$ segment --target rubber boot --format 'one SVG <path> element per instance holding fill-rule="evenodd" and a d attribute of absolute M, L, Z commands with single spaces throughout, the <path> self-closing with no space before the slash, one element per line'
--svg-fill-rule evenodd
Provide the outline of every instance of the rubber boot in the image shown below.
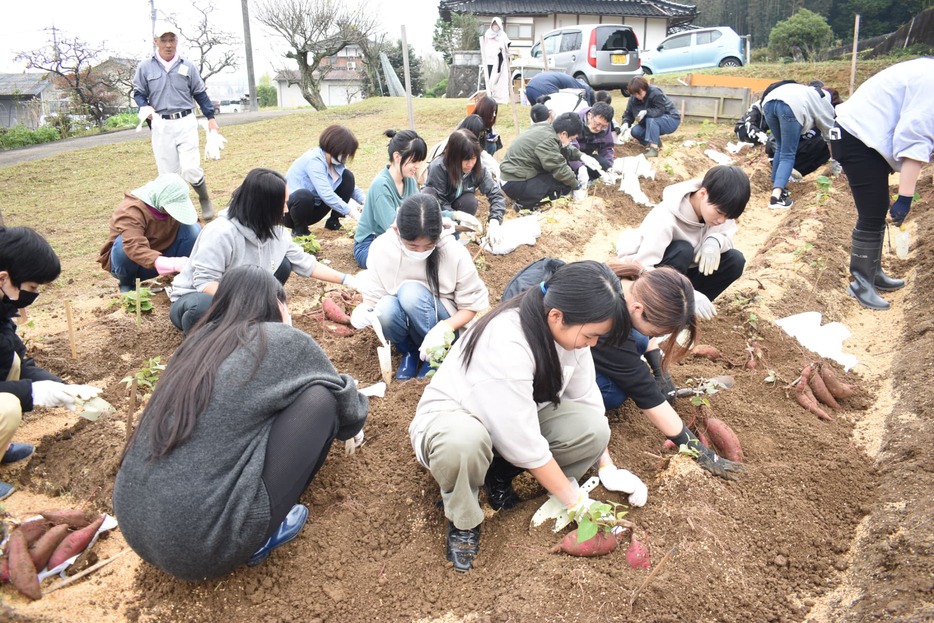
<path fill-rule="evenodd" d="M 905 286 L 905 280 L 899 279 L 888 276 L 884 271 L 881 265 L 881 261 L 882 249 L 884 245 L 884 232 L 880 232 L 878 241 L 880 262 L 879 263 L 877 272 L 873 283 L 877 290 L 885 292 L 895 291 Z"/>
<path fill-rule="evenodd" d="M 213 220 L 215 216 L 213 205 L 210 198 L 208 189 L 206 185 L 206 181 L 203 177 L 202 180 L 199 184 L 193 184 L 192 186 L 198 196 L 201 209 L 202 219 L 206 222 Z"/>
<path fill-rule="evenodd" d="M 512 484 L 513 479 L 526 470 L 515 466 L 499 456 L 494 456 L 493 460 L 489 467 L 485 477 L 484 486 L 490 506 L 495 510 L 508 510 L 520 504 L 521 500 L 513 489 Z"/>
<path fill-rule="evenodd" d="M 874 285 L 877 273 L 879 269 L 881 252 L 881 232 L 867 232 L 854 229 L 852 235 L 850 266 L 850 272 L 854 279 L 850 284 L 847 291 L 850 295 L 855 297 L 862 306 L 874 310 L 885 310 L 889 309 L 889 303 L 880 297 Z"/>

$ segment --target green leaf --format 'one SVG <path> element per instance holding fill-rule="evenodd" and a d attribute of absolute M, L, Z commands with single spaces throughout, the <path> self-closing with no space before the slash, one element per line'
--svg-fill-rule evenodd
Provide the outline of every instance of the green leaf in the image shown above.
<path fill-rule="evenodd" d="M 577 534 L 578 543 L 586 541 L 596 536 L 598 529 L 598 525 L 588 517 L 584 516 L 578 523 Z"/>

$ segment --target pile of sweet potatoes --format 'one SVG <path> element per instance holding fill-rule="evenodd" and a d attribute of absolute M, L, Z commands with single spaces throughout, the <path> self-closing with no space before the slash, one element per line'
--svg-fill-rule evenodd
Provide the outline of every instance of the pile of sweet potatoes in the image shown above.
<path fill-rule="evenodd" d="M 855 386 L 840 381 L 830 367 L 826 366 L 819 361 L 805 366 L 799 378 L 791 384 L 795 387 L 795 396 L 798 404 L 822 420 L 829 421 L 833 419 L 827 411 L 841 408 L 839 401 L 853 396 L 856 390 Z"/>
<path fill-rule="evenodd" d="M 35 600 L 43 597 L 37 573 L 46 568 L 53 569 L 86 549 L 103 523 L 105 516 L 72 509 L 57 509 L 41 512 L 42 519 L 35 519 L 19 524 L 10 534 L 4 554 L 0 561 L 0 582 L 9 582 L 26 597 Z"/>

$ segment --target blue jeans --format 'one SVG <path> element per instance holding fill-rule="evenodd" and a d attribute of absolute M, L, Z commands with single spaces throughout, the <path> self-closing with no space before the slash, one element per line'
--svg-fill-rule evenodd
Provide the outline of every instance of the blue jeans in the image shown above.
<path fill-rule="evenodd" d="M 674 132 L 680 126 L 680 119 L 676 119 L 670 115 L 665 115 L 660 117 L 645 117 L 642 123 L 634 125 L 631 130 L 631 135 L 644 145 L 649 144 L 659 145 L 660 137 Z"/>
<path fill-rule="evenodd" d="M 771 100 L 764 105 L 764 113 L 769 129 L 775 138 L 776 147 L 772 165 L 772 187 L 785 189 L 794 167 L 796 153 L 802 132 L 802 126 L 797 120 L 792 110 L 785 102 L 778 100 Z"/>
<path fill-rule="evenodd" d="M 129 258 L 125 252 L 121 234 L 115 240 L 112 247 L 110 256 L 111 274 L 118 279 L 120 291 L 125 292 L 135 289 L 135 282 L 137 278 L 143 280 L 155 278 L 158 274 L 154 268 L 144 268 Z M 172 244 L 160 253 L 166 257 L 188 257 L 202 226 L 196 223 L 191 225 L 180 224 L 176 237 Z"/>
<path fill-rule="evenodd" d="M 399 287 L 396 296 L 387 295 L 380 299 L 376 306 L 384 335 L 403 353 L 416 352 L 428 331 L 440 321 L 451 317 L 439 299 L 435 298 L 426 286 L 417 282 L 406 282 Z"/>
<path fill-rule="evenodd" d="M 374 233 L 369 235 L 359 242 L 355 242 L 353 248 L 353 254 L 356 261 L 361 268 L 365 269 L 367 268 L 366 264 L 368 256 L 368 252 L 372 243 L 378 235 Z"/>
<path fill-rule="evenodd" d="M 602 395 L 605 409 L 610 410 L 618 408 L 625 402 L 628 396 L 625 391 L 604 375 L 597 371 L 596 376 L 596 381 Z M 637 351 L 641 356 L 646 352 L 649 342 L 649 338 L 636 330 L 632 329 L 629 337 L 635 341 Z"/>

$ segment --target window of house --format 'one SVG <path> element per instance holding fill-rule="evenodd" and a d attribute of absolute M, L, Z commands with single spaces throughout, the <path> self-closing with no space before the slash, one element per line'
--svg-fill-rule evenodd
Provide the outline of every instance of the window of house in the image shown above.
<path fill-rule="evenodd" d="M 514 24 L 508 23 L 505 27 L 507 35 L 510 39 L 531 39 L 533 34 L 532 31 L 532 24 Z"/>

